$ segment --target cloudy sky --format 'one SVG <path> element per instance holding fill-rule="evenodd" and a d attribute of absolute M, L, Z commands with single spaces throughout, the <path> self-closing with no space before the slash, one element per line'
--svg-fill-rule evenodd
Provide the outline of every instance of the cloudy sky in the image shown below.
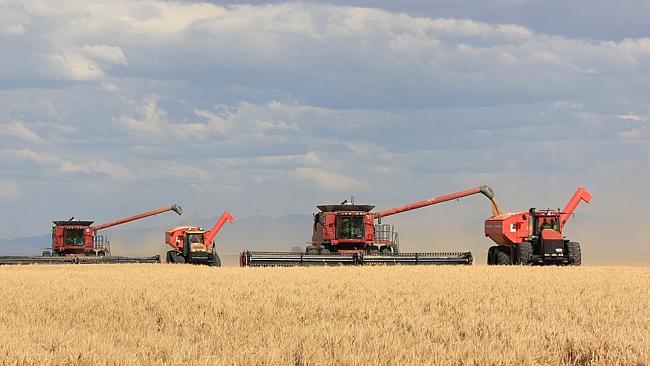
<path fill-rule="evenodd" d="M 0 199 L 6 209 L 0 212 L 0 239 L 47 233 L 51 220 L 74 216 L 101 221 L 179 201 L 189 217 L 208 218 L 229 207 L 236 216 L 310 214 L 315 204 L 341 201 L 350 195 L 383 208 L 483 184 L 490 184 L 509 211 L 562 206 L 577 186 L 584 185 L 594 193 L 594 204 L 579 208 L 571 235 L 604 248 L 610 244 L 649 254 L 646 208 L 650 205 L 650 7 L 646 0 L 607 1 L 471 0 L 384 0 L 312 2 L 248 2 L 80 1 L 0 0 Z M 443 207 L 406 217 L 419 225 L 430 219 L 477 223 L 489 212 L 486 202 L 467 201 L 452 217 Z"/>

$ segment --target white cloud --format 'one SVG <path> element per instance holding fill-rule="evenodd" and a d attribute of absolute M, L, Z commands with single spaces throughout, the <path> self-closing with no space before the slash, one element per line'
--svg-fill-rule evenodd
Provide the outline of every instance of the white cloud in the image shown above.
<path fill-rule="evenodd" d="M 52 69 L 56 71 L 58 77 L 75 81 L 97 80 L 104 78 L 104 72 L 98 64 L 92 60 L 79 55 L 67 53 L 65 54 L 55 54 L 50 56 Z"/>
<path fill-rule="evenodd" d="M 14 200 L 18 199 L 22 197 L 22 193 L 17 183 L 13 181 L 8 180 L 0 179 L 0 198 L 5 199 L 9 199 Z"/>
<path fill-rule="evenodd" d="M 102 173 L 115 178 L 125 178 L 131 176 L 130 172 L 122 166 L 103 159 L 97 159 L 89 158 L 79 162 L 75 162 L 61 158 L 48 152 L 36 151 L 29 149 L 4 149 L 0 151 L 0 155 L 8 159 L 22 159 L 34 162 L 44 166 L 55 167 L 60 173 L 84 173 L 88 174 L 97 173 Z"/>
<path fill-rule="evenodd" d="M 81 48 L 81 52 L 89 57 L 94 59 L 98 61 L 105 62 L 110 64 L 114 64 L 127 65 L 127 59 L 124 53 L 121 48 L 113 46 L 103 45 L 86 45 Z"/>
<path fill-rule="evenodd" d="M 153 73 L 165 78 L 209 78 L 219 82 L 222 68 L 241 75 L 246 84 L 256 84 L 255 73 L 272 71 L 274 80 L 285 88 L 298 87 L 316 90 L 320 85 L 347 94 L 376 92 L 389 83 L 394 91 L 404 93 L 416 86 L 430 92 L 442 89 L 474 91 L 475 73 L 481 73 L 480 85 L 494 90 L 540 92 L 545 84 L 552 88 L 569 87 L 584 74 L 642 71 L 650 58 L 650 38 L 628 39 L 618 42 L 585 41 L 538 34 L 523 26 L 514 24 L 493 24 L 467 19 L 417 17 L 376 9 L 300 3 L 288 3 L 258 6 L 245 5 L 226 7 L 205 3 L 164 2 L 149 0 L 139 2 L 115 1 L 109 3 L 68 0 L 53 7 L 38 1 L 25 1 L 22 13 L 14 17 L 25 23 L 44 24 L 24 36 L 50 57 L 43 60 L 38 53 L 17 49 L 26 65 L 34 65 L 38 73 L 24 69 L 25 75 L 45 80 L 101 81 L 107 77 L 117 77 L 111 71 L 110 65 L 130 65 L 133 73 Z M 197 69 L 199 76 L 186 76 L 182 74 Z"/>
<path fill-rule="evenodd" d="M 197 117 L 208 120 L 202 120 L 198 122 L 190 122 L 186 123 L 170 121 L 166 111 L 162 109 L 158 106 L 160 97 L 156 95 L 151 95 L 146 98 L 142 106 L 139 107 L 139 116 L 135 117 L 129 116 L 122 116 L 113 120 L 115 124 L 125 128 L 132 133 L 136 135 L 149 137 L 156 140 L 179 141 L 185 142 L 196 139 L 203 140 L 209 139 L 212 133 L 216 133 L 223 132 L 227 127 L 227 122 L 221 117 L 206 111 L 195 111 Z"/>
<path fill-rule="evenodd" d="M 624 138 L 629 139 L 639 139 L 645 131 L 646 130 L 645 125 L 644 127 L 631 129 L 623 131 L 620 132 L 619 135 Z"/>
<path fill-rule="evenodd" d="M 294 178 L 314 184 L 320 189 L 325 191 L 342 192 L 349 192 L 357 190 L 362 190 L 368 188 L 367 183 L 338 173 L 316 168 L 297 168 L 288 174 Z"/>
<path fill-rule="evenodd" d="M 619 118 L 629 121 L 633 121 L 642 122 L 647 121 L 650 119 L 634 114 L 626 114 L 624 115 L 620 115 Z"/>
<path fill-rule="evenodd" d="M 27 127 L 24 123 L 18 121 L 14 121 L 7 124 L 0 124 L 0 135 L 18 137 L 26 141 L 36 143 L 43 143 L 46 142 L 37 135 L 37 134 Z"/>

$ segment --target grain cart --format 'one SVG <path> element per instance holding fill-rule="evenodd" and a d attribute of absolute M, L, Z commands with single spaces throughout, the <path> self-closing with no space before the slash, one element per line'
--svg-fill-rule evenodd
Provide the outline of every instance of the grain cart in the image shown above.
<path fill-rule="evenodd" d="M 581 248 L 579 243 L 568 240 L 562 234 L 564 226 L 581 201 L 590 203 L 593 196 L 585 189 L 580 186 L 576 191 L 563 210 L 537 210 L 533 208 L 523 212 L 501 214 L 490 218 L 485 221 L 485 235 L 494 241 L 497 245 L 489 248 L 487 261 L 489 265 L 537 264 L 581 265 Z"/>
<path fill-rule="evenodd" d="M 212 266 L 221 266 L 221 261 L 215 249 L 214 239 L 226 222 L 233 222 L 234 217 L 226 210 L 215 223 L 211 230 L 207 231 L 200 227 L 188 226 L 181 226 L 168 229 L 165 234 L 165 243 L 174 249 L 167 252 L 166 263 L 183 263 L 206 264 Z"/>

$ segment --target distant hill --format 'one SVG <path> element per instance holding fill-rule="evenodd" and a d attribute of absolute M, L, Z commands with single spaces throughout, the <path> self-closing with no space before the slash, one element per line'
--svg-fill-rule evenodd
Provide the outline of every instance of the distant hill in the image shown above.
<path fill-rule="evenodd" d="M 51 238 L 50 233 L 38 236 L 24 237 L 8 240 L 4 239 L 0 239 L 0 255 L 40 255 L 43 248 L 51 246 Z"/>

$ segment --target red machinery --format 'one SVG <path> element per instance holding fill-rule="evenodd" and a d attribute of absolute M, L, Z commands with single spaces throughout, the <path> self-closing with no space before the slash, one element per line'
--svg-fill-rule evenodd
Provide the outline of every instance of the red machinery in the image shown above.
<path fill-rule="evenodd" d="M 65 221 L 55 221 L 52 230 L 52 249 L 44 250 L 41 257 L 33 256 L 6 256 L 0 257 L 0 264 L 58 263 L 142 263 L 159 262 L 159 256 L 147 257 L 132 257 L 110 256 L 110 243 L 105 236 L 96 234 L 100 230 L 170 211 L 174 211 L 181 216 L 183 210 L 178 204 L 169 206 L 127 217 L 103 224 L 92 226 L 93 221 L 85 221 L 72 219 Z"/>
<path fill-rule="evenodd" d="M 541 210 L 537 211 L 533 208 L 526 212 L 501 214 L 485 220 L 485 235 L 499 245 L 489 248 L 488 255 L 488 265 L 519 264 L 548 264 L 581 265 L 581 249 L 579 243 L 567 240 L 562 234 L 564 226 L 581 201 L 590 202 L 592 198 L 591 194 L 580 186 L 576 191 L 563 210 Z"/>
<path fill-rule="evenodd" d="M 274 266 L 340 264 L 349 264 L 354 265 L 367 264 L 471 264 L 473 260 L 470 252 L 441 253 L 399 253 L 398 236 L 391 225 L 381 223 L 382 218 L 436 204 L 480 193 L 489 198 L 496 207 L 492 190 L 487 185 L 475 188 L 374 213 L 370 211 L 375 207 L 371 205 L 359 205 L 346 201 L 337 205 L 325 205 L 317 206 L 320 211 L 314 215 L 313 232 L 312 239 L 304 252 L 263 252 L 245 251 L 240 254 L 240 266 Z"/>
<path fill-rule="evenodd" d="M 165 243 L 174 249 L 167 252 L 167 263 L 188 263 L 207 264 L 211 266 L 221 266 L 220 258 L 215 250 L 214 239 L 223 226 L 227 222 L 233 222 L 234 217 L 226 210 L 215 223 L 211 230 L 207 231 L 200 227 L 186 226 L 175 227 L 167 230 L 165 234 Z"/>

